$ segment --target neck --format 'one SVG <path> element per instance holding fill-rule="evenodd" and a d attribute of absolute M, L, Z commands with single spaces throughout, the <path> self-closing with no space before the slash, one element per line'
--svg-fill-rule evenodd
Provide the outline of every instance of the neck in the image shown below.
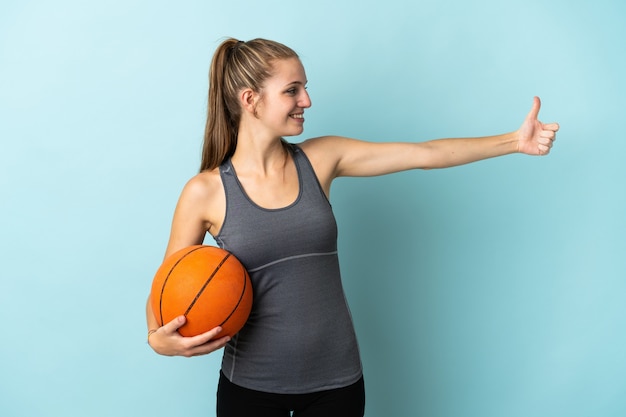
<path fill-rule="evenodd" d="M 287 161 L 288 155 L 281 138 L 264 138 L 259 135 L 252 135 L 244 131 L 240 131 L 238 136 L 236 149 L 232 157 L 232 162 L 236 167 L 238 174 L 254 173 L 265 176 L 270 175 L 277 170 L 283 171 Z"/>

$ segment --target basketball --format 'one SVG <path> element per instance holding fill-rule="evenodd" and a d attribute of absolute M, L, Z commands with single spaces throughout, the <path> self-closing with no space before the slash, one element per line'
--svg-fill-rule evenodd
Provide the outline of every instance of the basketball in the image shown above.
<path fill-rule="evenodd" d="M 187 322 L 177 330 L 183 336 L 195 336 L 219 326 L 223 329 L 217 338 L 234 335 L 243 327 L 250 313 L 252 305 L 252 290 L 250 278 L 245 268 L 236 257 L 227 251 L 217 247 L 204 245 L 195 245 L 180 250 L 167 257 L 158 269 L 153 280 L 150 298 L 153 311 L 159 325 L 162 326 L 180 315 L 186 316 Z"/>

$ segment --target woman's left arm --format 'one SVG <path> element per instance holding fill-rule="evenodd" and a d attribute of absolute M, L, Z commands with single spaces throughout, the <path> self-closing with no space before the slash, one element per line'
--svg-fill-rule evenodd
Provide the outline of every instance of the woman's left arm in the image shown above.
<path fill-rule="evenodd" d="M 535 97 L 532 108 L 519 129 L 513 132 L 500 135 L 472 138 L 440 139 L 416 143 L 377 143 L 337 137 L 329 137 L 314 139 L 309 143 L 304 142 L 303 147 L 321 170 L 322 176 L 329 181 L 338 176 L 375 176 L 412 169 L 430 169 L 451 167 L 513 153 L 522 153 L 532 155 L 545 155 L 549 153 L 559 127 L 557 123 L 544 124 L 537 119 L 541 103 L 538 97 Z M 315 147 L 316 142 L 320 145 Z"/>

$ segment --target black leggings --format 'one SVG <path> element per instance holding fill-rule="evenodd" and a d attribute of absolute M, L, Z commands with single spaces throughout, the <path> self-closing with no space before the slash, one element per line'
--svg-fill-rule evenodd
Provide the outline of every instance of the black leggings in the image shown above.
<path fill-rule="evenodd" d="M 363 378 L 347 387 L 305 394 L 278 394 L 261 392 L 241 387 L 230 382 L 224 375 L 220 373 L 217 397 L 217 417 L 288 417 L 292 415 L 296 417 L 363 417 L 364 413 L 365 400 L 364 383 Z"/>

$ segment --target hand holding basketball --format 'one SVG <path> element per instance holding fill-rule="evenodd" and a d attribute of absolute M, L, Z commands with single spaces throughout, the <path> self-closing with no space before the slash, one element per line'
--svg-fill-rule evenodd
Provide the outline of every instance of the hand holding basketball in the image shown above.
<path fill-rule="evenodd" d="M 155 274 L 148 306 L 149 312 L 156 320 L 158 326 L 148 337 L 150 346 L 158 353 L 168 356 L 192 356 L 206 354 L 221 348 L 240 330 L 245 323 L 251 310 L 252 298 L 252 290 L 249 275 L 241 263 L 230 253 L 217 247 L 201 245 L 194 245 L 179 250 L 166 258 Z"/>
<path fill-rule="evenodd" d="M 167 356 L 182 356 L 189 357 L 207 354 L 220 349 L 230 340 L 230 336 L 226 336 L 216 339 L 222 330 L 220 326 L 199 335 L 191 337 L 187 337 L 181 336 L 178 332 L 178 328 L 185 324 L 186 320 L 185 316 L 180 316 L 161 327 L 155 332 L 151 334 L 148 340 L 149 344 L 157 353 Z"/>

